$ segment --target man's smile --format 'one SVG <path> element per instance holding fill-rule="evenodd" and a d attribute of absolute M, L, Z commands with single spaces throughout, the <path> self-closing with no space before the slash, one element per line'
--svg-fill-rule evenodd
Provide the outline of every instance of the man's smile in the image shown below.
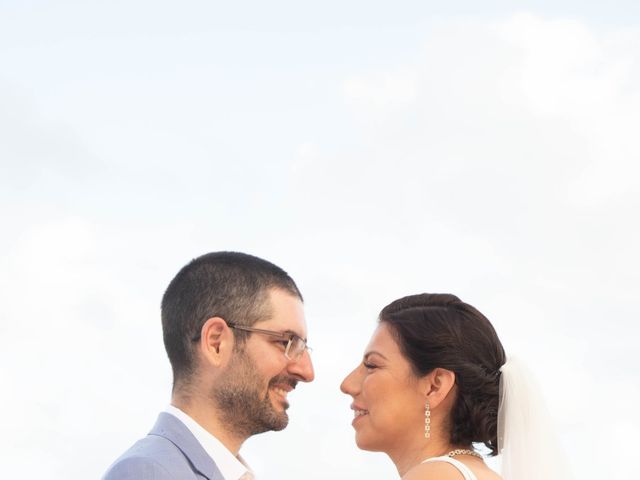
<path fill-rule="evenodd" d="M 278 400 L 284 403 L 287 409 L 289 405 L 287 399 L 287 394 L 295 388 L 295 381 L 286 381 L 284 382 L 280 381 L 280 382 L 273 384 L 269 387 L 269 391 L 273 393 L 273 397 Z M 293 383 L 293 385 L 290 384 Z"/>

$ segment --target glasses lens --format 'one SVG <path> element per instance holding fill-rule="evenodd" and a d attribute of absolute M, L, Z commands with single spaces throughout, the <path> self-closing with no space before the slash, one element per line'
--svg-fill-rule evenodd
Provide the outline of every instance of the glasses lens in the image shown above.
<path fill-rule="evenodd" d="M 306 347 L 304 340 L 300 337 L 294 336 L 291 340 L 288 355 L 292 360 L 297 360 L 301 356 L 304 351 Z"/>

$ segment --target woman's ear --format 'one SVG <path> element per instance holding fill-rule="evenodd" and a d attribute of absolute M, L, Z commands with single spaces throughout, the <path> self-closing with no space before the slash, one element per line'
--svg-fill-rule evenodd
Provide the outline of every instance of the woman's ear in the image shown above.
<path fill-rule="evenodd" d="M 435 408 L 446 399 L 455 386 L 456 375 L 453 371 L 441 368 L 435 368 L 434 370 L 424 377 L 421 381 L 422 385 L 421 386 L 423 392 L 425 392 L 426 398 L 429 402 L 431 408 Z"/>

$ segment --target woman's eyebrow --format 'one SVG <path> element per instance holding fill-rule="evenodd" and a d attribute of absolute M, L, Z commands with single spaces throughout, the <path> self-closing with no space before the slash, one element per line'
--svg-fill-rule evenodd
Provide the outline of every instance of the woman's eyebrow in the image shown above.
<path fill-rule="evenodd" d="M 377 351 L 369 351 L 363 357 L 365 361 L 372 355 L 377 355 L 381 357 L 386 360 L 388 360 L 386 357 Z"/>

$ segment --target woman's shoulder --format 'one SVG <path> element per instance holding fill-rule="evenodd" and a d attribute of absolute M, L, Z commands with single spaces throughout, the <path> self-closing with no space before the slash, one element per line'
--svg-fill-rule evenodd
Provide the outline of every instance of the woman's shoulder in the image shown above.
<path fill-rule="evenodd" d="M 462 480 L 466 477 L 460 468 L 443 458 L 442 460 L 432 461 L 417 465 L 408 471 L 402 478 L 402 480 Z M 469 471 L 476 480 L 499 480 L 502 478 L 480 461 L 474 468 L 467 465 L 461 468 Z"/>
<path fill-rule="evenodd" d="M 460 480 L 464 478 L 463 474 L 453 465 L 445 461 L 432 461 L 434 462 L 422 463 L 410 469 L 402 478 L 402 480 Z"/>

